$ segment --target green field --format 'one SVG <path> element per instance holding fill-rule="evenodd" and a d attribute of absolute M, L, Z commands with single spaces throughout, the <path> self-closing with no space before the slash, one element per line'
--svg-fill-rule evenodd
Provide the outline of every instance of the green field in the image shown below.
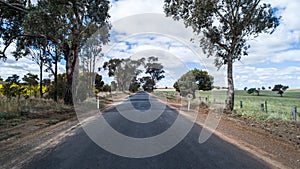
<path fill-rule="evenodd" d="M 270 91 L 266 90 L 260 92 L 260 96 L 254 95 L 248 95 L 247 91 L 241 90 L 237 90 L 235 93 L 235 100 L 234 113 L 244 116 L 253 118 L 261 120 L 266 120 L 279 119 L 285 121 L 292 121 L 293 119 L 292 113 L 292 109 L 296 106 L 298 110 L 298 116 L 297 120 L 300 121 L 300 90 L 289 90 L 284 93 L 282 98 L 281 96 L 275 92 Z M 225 104 L 226 100 L 226 91 L 222 90 L 214 90 L 212 91 L 200 91 L 196 92 L 196 97 L 207 103 L 208 105 L 217 104 Z M 174 95 L 174 92 L 167 92 L 166 95 L 171 98 L 172 95 Z M 162 95 L 162 92 L 155 92 L 156 95 Z M 264 104 L 264 111 L 261 110 L 261 104 Z M 266 110 L 265 103 L 267 103 L 267 108 Z M 242 101 L 242 109 L 240 105 Z"/>

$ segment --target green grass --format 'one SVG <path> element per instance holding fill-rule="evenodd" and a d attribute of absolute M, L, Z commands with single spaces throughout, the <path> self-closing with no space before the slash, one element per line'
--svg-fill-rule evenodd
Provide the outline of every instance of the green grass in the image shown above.
<path fill-rule="evenodd" d="M 164 99 L 172 100 L 176 100 L 175 92 L 176 93 L 175 91 L 154 91 L 153 94 L 158 97 Z"/>
<path fill-rule="evenodd" d="M 290 91 L 286 91 L 283 95 L 283 97 L 279 97 L 281 96 L 275 92 L 269 91 L 261 91 L 260 96 L 254 95 L 249 95 L 246 91 L 242 90 L 237 90 L 239 91 L 235 91 L 235 103 L 234 107 L 235 113 L 239 114 L 244 116 L 251 117 L 262 120 L 280 119 L 286 121 L 293 121 L 292 114 L 292 108 L 297 106 L 299 111 L 300 103 L 300 90 Z M 225 103 L 226 97 L 226 91 L 202 91 L 198 93 L 202 97 L 209 98 L 208 101 L 210 103 L 217 102 L 221 103 Z M 261 111 L 261 104 L 265 104 L 267 101 L 267 110 Z M 241 100 L 243 106 L 241 109 L 240 105 Z M 298 110 L 298 120 L 300 114 Z"/>
<path fill-rule="evenodd" d="M 298 121 L 300 121 L 300 90 L 289 90 L 284 93 L 282 98 L 277 92 L 268 91 L 270 90 L 265 90 L 260 92 L 260 96 L 254 95 L 248 95 L 247 91 L 241 90 L 237 90 L 235 93 L 235 98 L 234 113 L 244 116 L 261 120 L 268 120 L 277 119 L 285 121 L 293 121 L 292 112 L 292 108 L 297 106 L 298 116 Z M 227 95 L 225 90 L 214 90 L 212 91 L 200 91 L 196 92 L 196 97 L 201 99 L 201 101 L 205 102 L 209 105 L 216 104 L 221 104 L 225 105 Z M 175 99 L 175 92 L 165 92 L 158 91 L 160 92 L 154 92 L 155 95 L 162 98 Z M 267 112 L 261 110 L 261 104 L 265 104 L 267 101 Z M 240 107 L 240 103 L 242 100 L 243 108 Z"/>

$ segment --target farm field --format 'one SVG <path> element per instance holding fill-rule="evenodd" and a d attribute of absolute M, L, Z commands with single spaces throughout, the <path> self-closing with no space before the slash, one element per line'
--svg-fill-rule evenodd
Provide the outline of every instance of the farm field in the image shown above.
<path fill-rule="evenodd" d="M 261 91 L 259 96 L 250 94 L 243 90 L 236 90 L 235 93 L 235 98 L 234 113 L 240 115 L 247 117 L 254 118 L 260 120 L 270 120 L 274 119 L 286 121 L 294 121 L 293 117 L 292 112 L 295 107 L 297 107 L 298 114 L 297 119 L 299 122 L 300 118 L 299 114 L 300 104 L 300 90 L 287 90 L 283 95 L 283 97 L 279 97 L 281 96 L 275 92 L 267 90 Z M 213 90 L 211 91 L 195 91 L 196 98 L 198 98 L 209 105 L 216 104 L 221 104 L 225 105 L 226 99 L 226 90 Z M 165 95 L 167 99 L 175 99 L 175 92 L 154 92 L 155 95 L 162 97 Z M 263 105 L 263 111 L 262 108 L 262 103 Z"/>

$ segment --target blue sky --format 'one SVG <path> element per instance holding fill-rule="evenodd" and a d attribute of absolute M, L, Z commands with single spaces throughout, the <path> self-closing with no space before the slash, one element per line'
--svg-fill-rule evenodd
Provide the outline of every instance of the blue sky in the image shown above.
<path fill-rule="evenodd" d="M 105 50 L 105 57 L 99 62 L 99 66 L 110 57 L 124 58 L 128 57 L 137 58 L 155 54 L 165 66 L 166 70 L 166 78 L 158 84 L 161 86 L 172 86 L 174 81 L 182 75 L 186 71 L 195 67 L 208 70 L 215 78 L 215 85 L 226 86 L 225 74 L 226 70 L 222 68 L 218 71 L 213 64 L 213 58 L 207 58 L 202 52 L 202 50 L 197 43 L 190 43 L 193 34 L 190 29 L 185 29 L 183 23 L 174 21 L 170 18 L 156 18 L 155 23 L 151 29 L 138 22 L 133 22 L 134 15 L 142 15 L 146 13 L 155 13 L 163 15 L 163 0 L 113 0 L 110 12 L 113 27 L 110 48 L 109 50 Z M 281 24 L 272 35 L 262 34 L 253 40 L 249 41 L 251 47 L 249 50 L 249 56 L 243 57 L 241 61 L 234 64 L 234 73 L 235 87 L 241 89 L 245 87 L 252 87 L 273 86 L 280 83 L 284 85 L 288 85 L 292 88 L 300 88 L 300 26 L 298 16 L 299 12 L 300 0 L 281 1 L 277 0 L 263 0 L 263 2 L 271 3 L 277 10 L 277 14 L 282 16 Z M 22 75 L 29 72 L 38 74 L 38 65 L 27 59 L 22 59 L 16 63 L 12 57 L 9 57 L 7 62 L 0 62 L 0 76 L 5 78 L 15 73 Z M 65 69 L 63 63 L 58 69 L 62 73 Z M 113 80 L 104 75 L 107 82 Z M 148 32 L 152 29 L 156 32 Z M 144 22 L 141 18 L 140 22 Z M 140 31 L 144 29 L 144 32 Z"/>

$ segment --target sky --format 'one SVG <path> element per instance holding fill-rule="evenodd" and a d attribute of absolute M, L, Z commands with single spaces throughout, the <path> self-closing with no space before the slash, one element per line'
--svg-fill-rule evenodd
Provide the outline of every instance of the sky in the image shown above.
<path fill-rule="evenodd" d="M 173 86 L 173 83 L 183 74 L 189 70 L 195 68 L 207 70 L 215 79 L 214 85 L 219 86 L 226 86 L 226 70 L 224 66 L 219 70 L 213 65 L 214 59 L 213 57 L 208 58 L 202 51 L 197 39 L 193 42 L 189 40 L 195 37 L 191 29 L 185 28 L 182 22 L 175 21 L 170 18 L 165 17 L 163 10 L 163 0 L 111 0 L 110 20 L 112 24 L 110 43 L 103 47 L 104 57 L 101 58 L 97 64 L 100 68 L 102 63 L 112 58 L 126 58 L 130 57 L 134 59 L 155 55 L 164 66 L 166 73 L 166 78 L 159 82 L 158 86 Z M 273 34 L 260 34 L 260 36 L 252 40 L 248 41 L 251 46 L 248 52 L 249 55 L 234 63 L 234 78 L 235 88 L 242 89 L 245 87 L 253 87 L 260 88 L 263 86 L 267 87 L 279 84 L 287 85 L 291 88 L 300 88 L 300 26 L 298 18 L 298 8 L 300 5 L 300 0 L 278 1 L 280 0 L 262 0 L 271 4 L 274 8 L 278 9 L 276 15 L 283 17 L 280 25 Z M 13 74 L 19 74 L 21 77 L 28 72 L 38 74 L 38 65 L 30 60 L 23 58 L 17 62 L 10 55 L 6 62 L 0 61 L 0 76 L 4 78 Z M 102 71 L 100 72 L 104 77 L 105 81 L 109 83 L 112 79 L 107 77 L 106 72 Z M 63 73 L 65 70 L 63 63 L 59 67 L 59 72 Z M 43 77 L 49 77 L 46 72 Z"/>

